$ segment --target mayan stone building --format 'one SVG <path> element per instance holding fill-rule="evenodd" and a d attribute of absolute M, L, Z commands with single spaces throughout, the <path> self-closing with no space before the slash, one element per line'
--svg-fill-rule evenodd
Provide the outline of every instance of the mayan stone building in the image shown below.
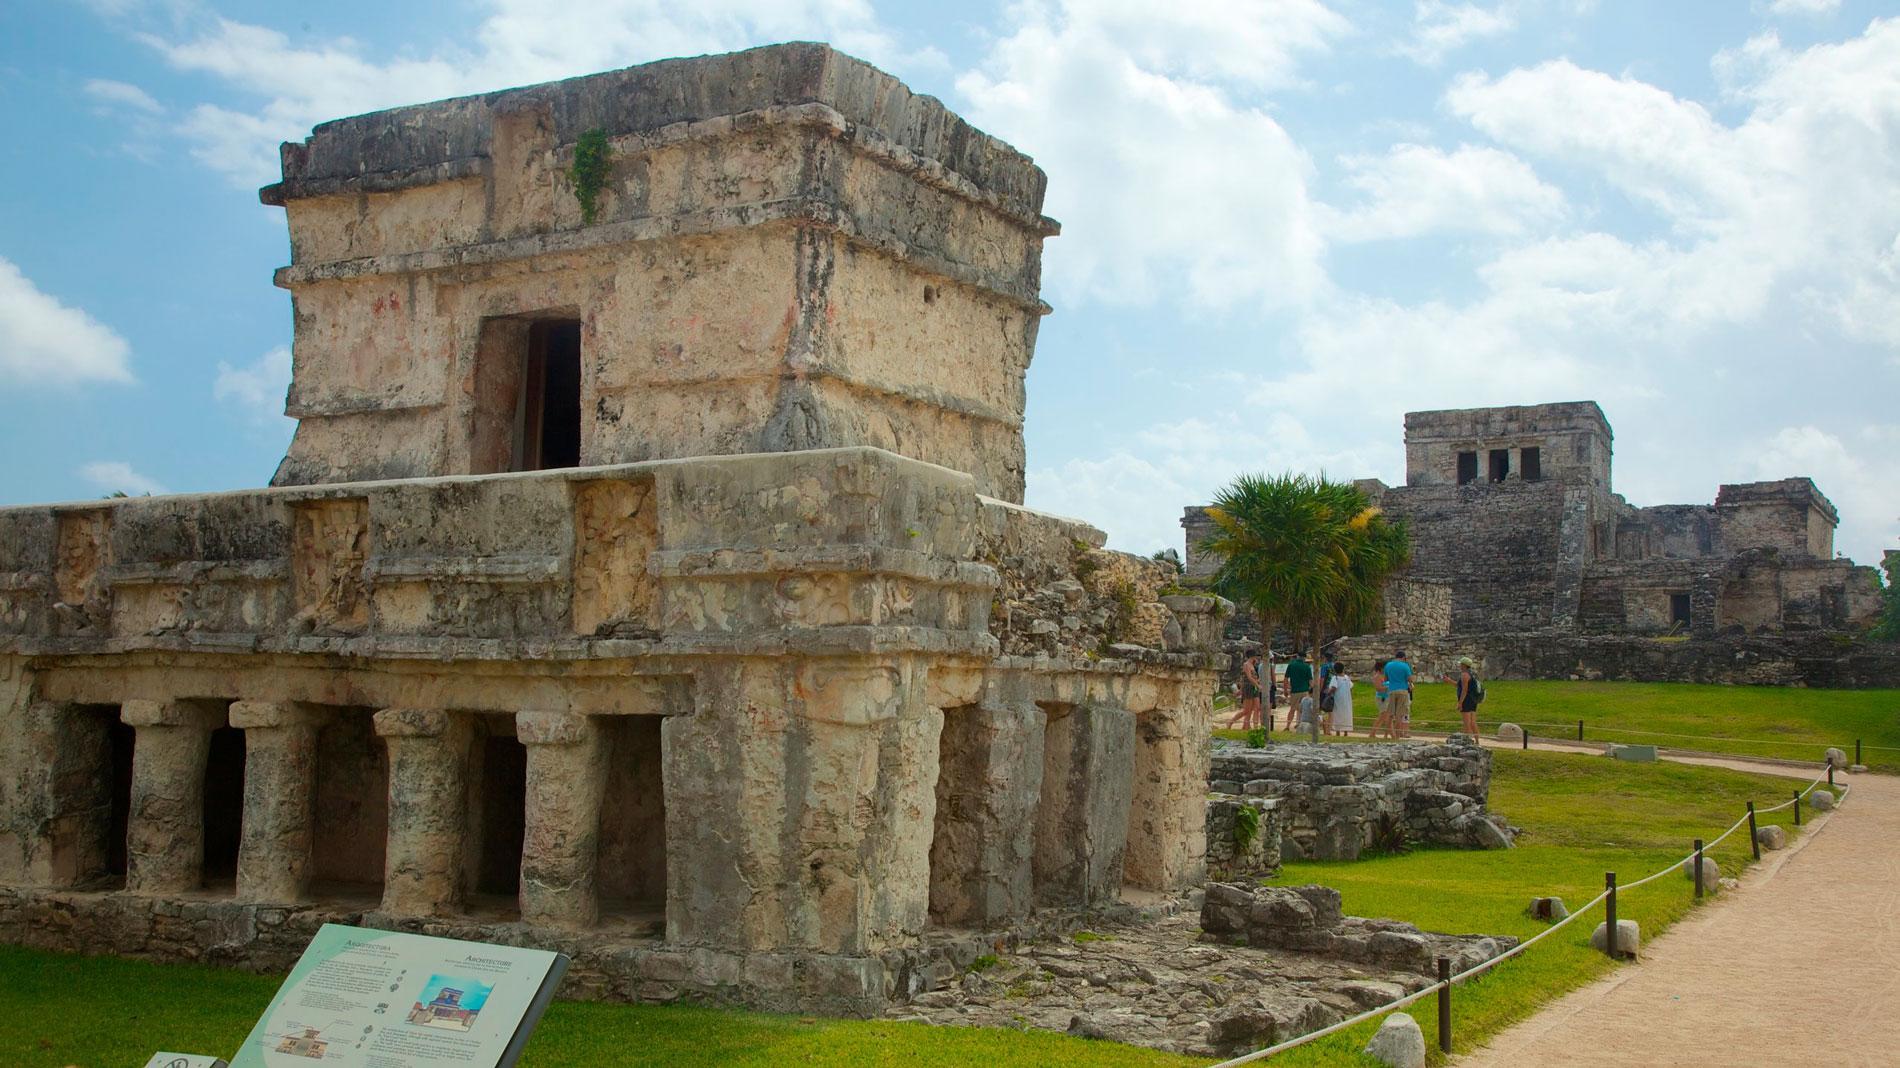
<path fill-rule="evenodd" d="M 283 148 L 283 180 L 262 193 L 288 215 L 292 260 L 276 279 L 294 298 L 294 440 L 270 489 L 0 509 L 0 938 L 49 947 L 288 968 L 318 924 L 333 920 L 557 947 L 575 955 L 569 992 L 622 999 L 735 998 L 767 1006 L 865 1010 L 955 975 L 993 932 L 1030 917 L 1114 905 L 1126 889 L 1174 892 L 1201 878 L 1209 705 L 1224 601 L 1161 595 L 1163 568 L 1103 549 L 1099 530 L 1022 509 L 1024 380 L 1040 316 L 1043 174 L 1029 159 L 869 66 L 819 45 L 794 44 L 626 70 L 345 119 Z M 577 142 L 604 137 L 612 155 L 587 220 L 569 172 Z"/>
<path fill-rule="evenodd" d="M 1713 640 L 1775 642 L 1866 629 L 1880 610 L 1880 584 L 1876 570 L 1836 557 L 1832 541 L 1839 513 L 1808 477 L 1722 486 L 1711 505 L 1631 506 L 1611 488 L 1612 429 L 1597 403 L 1586 401 L 1529 406 L 1408 413 L 1405 417 L 1406 483 L 1392 488 L 1374 479 L 1356 483 L 1388 514 L 1406 521 L 1414 547 L 1414 563 L 1386 589 L 1386 636 L 1363 646 L 1382 655 L 1398 641 L 1438 668 L 1460 655 L 1484 655 L 1494 675 L 1692 676 L 1735 681 L 1804 681 L 1796 652 L 1765 666 Z M 1202 508 L 1188 508 L 1184 517 L 1189 575 L 1206 576 L 1218 564 L 1197 548 L 1211 528 Z M 1664 635 L 1703 640 L 1669 650 L 1650 639 Z"/>

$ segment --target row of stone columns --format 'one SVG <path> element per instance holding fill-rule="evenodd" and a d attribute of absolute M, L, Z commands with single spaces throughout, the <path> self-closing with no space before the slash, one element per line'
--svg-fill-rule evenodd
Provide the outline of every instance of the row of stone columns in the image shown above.
<path fill-rule="evenodd" d="M 332 711 L 321 706 L 288 702 L 185 700 L 123 702 L 120 719 L 135 730 L 127 837 L 126 889 L 138 894 L 173 895 L 198 889 L 204 868 L 204 781 L 212 731 L 227 725 L 243 730 L 246 748 L 236 898 L 244 902 L 289 903 L 305 900 L 309 891 L 314 840 L 318 733 Z M 465 893 L 467 767 L 474 734 L 472 715 L 434 709 L 387 709 L 374 714 L 374 727 L 388 749 L 390 794 L 382 910 L 399 915 L 443 915 L 459 908 Z M 598 719 L 561 711 L 526 711 L 515 716 L 516 732 L 528 755 L 520 902 L 524 921 L 586 927 L 598 920 L 597 859 L 608 750 Z M 48 714 L 45 730 L 61 731 L 72 718 Z"/>

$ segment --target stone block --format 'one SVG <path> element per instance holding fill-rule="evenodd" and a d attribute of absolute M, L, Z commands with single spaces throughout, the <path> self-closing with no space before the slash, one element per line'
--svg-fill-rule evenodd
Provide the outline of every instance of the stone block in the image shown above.
<path fill-rule="evenodd" d="M 1117 899 L 1121 888 L 1134 775 L 1135 717 L 1125 710 L 1103 705 L 1066 706 L 1050 716 L 1045 729 L 1042 779 L 1036 822 L 1033 870 L 1037 904 L 1044 906 L 1083 905 Z"/>
<path fill-rule="evenodd" d="M 1824 789 L 1817 788 L 1811 792 L 1805 800 L 1817 812 L 1831 811 L 1837 804 L 1836 796 Z"/>
<path fill-rule="evenodd" d="M 1702 888 L 1705 893 L 1712 893 L 1720 888 L 1722 876 L 1719 864 L 1711 857 L 1705 855 L 1701 861 L 1701 878 Z M 1690 857 L 1679 866 L 1684 875 L 1693 882 L 1696 877 L 1696 858 Z"/>
<path fill-rule="evenodd" d="M 1849 761 L 1844 751 L 1839 748 L 1830 747 L 1825 752 L 1825 761 L 1828 766 L 1837 769 L 1844 769 L 1848 767 Z"/>
<path fill-rule="evenodd" d="M 1570 915 L 1562 897 L 1539 897 L 1532 900 L 1526 910 L 1526 915 L 1532 918 L 1552 922 L 1567 918 Z"/>
<path fill-rule="evenodd" d="M 1637 955 L 1640 944 L 1640 929 L 1636 920 L 1618 919 L 1616 946 L 1619 952 L 1632 956 Z M 1591 936 L 1591 946 L 1601 952 L 1607 952 L 1606 923 L 1598 923 Z"/>
<path fill-rule="evenodd" d="M 1521 743 L 1524 738 L 1523 728 L 1513 723 L 1503 723 L 1497 728 L 1496 736 L 1498 741 L 1508 743 Z"/>
<path fill-rule="evenodd" d="M 1769 825 L 1758 827 L 1756 831 L 1756 839 L 1763 850 L 1779 850 L 1785 848 L 1787 844 L 1787 832 L 1780 826 Z"/>
<path fill-rule="evenodd" d="M 1650 745 L 1617 744 L 1610 749 L 1610 755 L 1619 760 L 1634 762 L 1654 762 L 1657 758 L 1656 746 Z"/>
<path fill-rule="evenodd" d="M 1426 1047 L 1422 1029 L 1409 1013 L 1397 1012 L 1386 1017 L 1378 1030 L 1362 1052 L 1390 1068 L 1423 1068 L 1426 1063 Z"/>

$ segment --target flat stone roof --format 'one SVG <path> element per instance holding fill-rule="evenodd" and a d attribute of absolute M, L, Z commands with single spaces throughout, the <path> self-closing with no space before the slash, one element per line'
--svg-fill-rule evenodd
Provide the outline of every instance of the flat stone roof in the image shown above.
<path fill-rule="evenodd" d="M 933 97 L 914 93 L 894 77 L 822 43 L 795 42 L 724 54 L 663 60 L 596 74 L 381 111 L 323 123 L 303 143 L 287 142 L 281 148 L 283 180 L 259 191 L 264 203 L 277 204 L 304 197 L 396 189 L 475 175 L 488 158 L 495 115 L 544 107 L 552 117 L 556 144 L 574 143 L 587 130 L 600 128 L 611 136 L 651 132 L 674 125 L 803 104 L 827 105 L 847 121 L 945 167 L 1024 214 L 1039 215 L 1047 178 L 1026 154 L 968 124 Z"/>

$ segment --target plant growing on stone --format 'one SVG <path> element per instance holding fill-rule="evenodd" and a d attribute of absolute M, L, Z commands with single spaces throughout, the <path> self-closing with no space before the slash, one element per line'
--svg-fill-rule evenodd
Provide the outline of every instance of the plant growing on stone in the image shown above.
<path fill-rule="evenodd" d="M 1890 641 L 1900 641 L 1900 553 L 1888 552 L 1882 563 L 1886 581 L 1882 591 L 1883 609 L 1869 635 L 1875 638 Z"/>
<path fill-rule="evenodd" d="M 1250 748 L 1264 748 L 1267 743 L 1267 731 L 1263 728 L 1258 727 L 1247 730 L 1247 743 Z"/>
<path fill-rule="evenodd" d="M 1243 805 L 1235 810 L 1232 832 L 1234 844 L 1240 849 L 1246 849 L 1258 837 L 1259 825 L 1259 811 L 1248 805 Z"/>
<path fill-rule="evenodd" d="M 584 132 L 577 141 L 573 160 L 568 175 L 581 208 L 584 225 L 593 225 L 597 214 L 599 195 L 610 175 L 612 148 L 604 129 L 596 128 Z"/>

